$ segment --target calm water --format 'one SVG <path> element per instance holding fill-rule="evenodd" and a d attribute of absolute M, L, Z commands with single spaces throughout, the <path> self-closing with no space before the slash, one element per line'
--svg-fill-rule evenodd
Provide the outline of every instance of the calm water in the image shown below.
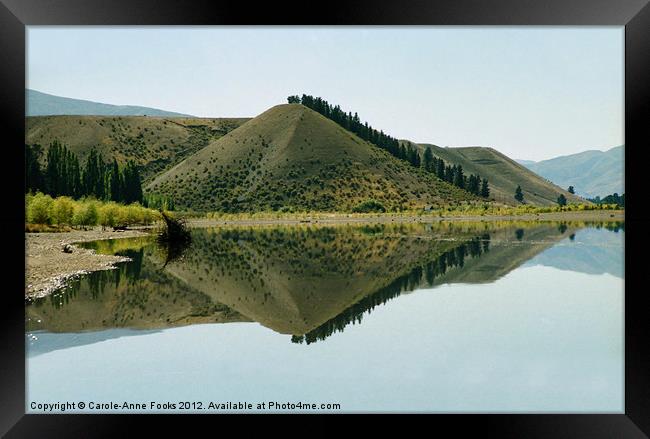
<path fill-rule="evenodd" d="M 85 402 L 85 409 L 69 409 L 65 412 L 122 412 L 126 410 L 93 409 L 99 403 L 145 403 L 147 413 L 166 410 L 151 408 L 150 402 L 175 404 L 176 412 L 210 412 L 209 403 L 252 403 L 255 411 L 258 403 L 338 403 L 341 411 L 532 412 L 623 412 L 624 271 L 623 262 L 624 224 L 498 223 L 347 227 L 305 227 L 193 230 L 193 244 L 181 254 L 170 254 L 149 239 L 125 239 L 87 244 L 100 252 L 125 254 L 133 259 L 115 270 L 93 273 L 72 282 L 66 289 L 26 307 L 27 379 L 27 412 L 42 412 L 31 403 Z"/>

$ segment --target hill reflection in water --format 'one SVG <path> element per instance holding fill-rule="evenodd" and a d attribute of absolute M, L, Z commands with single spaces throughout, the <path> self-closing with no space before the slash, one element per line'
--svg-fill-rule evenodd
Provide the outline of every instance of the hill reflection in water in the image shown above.
<path fill-rule="evenodd" d="M 279 333 L 291 335 L 291 342 L 310 344 L 344 330 L 348 325 L 361 323 L 365 314 L 407 292 L 449 283 L 486 283 L 493 282 L 533 258 L 541 258 L 547 250 L 589 224 L 502 222 L 475 222 L 404 225 L 265 227 L 193 230 L 193 243 L 180 258 L 165 264 L 166 257 L 151 239 L 129 239 L 93 242 L 86 245 L 100 252 L 123 254 L 133 259 L 114 270 L 91 273 L 73 281 L 60 292 L 26 306 L 27 331 L 69 332 L 96 331 L 118 328 L 157 329 L 204 323 L 256 322 Z"/>

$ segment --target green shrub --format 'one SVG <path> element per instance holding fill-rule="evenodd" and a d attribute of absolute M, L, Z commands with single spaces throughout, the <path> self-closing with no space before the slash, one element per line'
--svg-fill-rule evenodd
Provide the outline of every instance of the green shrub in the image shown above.
<path fill-rule="evenodd" d="M 365 201 L 354 207 L 353 212 L 361 213 L 382 212 L 386 212 L 386 209 L 384 205 L 378 201 L 373 199 Z"/>
<path fill-rule="evenodd" d="M 93 200 L 90 200 L 82 202 L 76 204 L 72 221 L 73 225 L 80 226 L 95 226 L 98 222 L 98 213 L 97 202 Z"/>
<path fill-rule="evenodd" d="M 101 226 L 106 227 L 112 227 L 117 225 L 118 212 L 120 208 L 118 204 L 113 202 L 109 202 L 101 206 L 98 211 L 98 221 Z"/>
<path fill-rule="evenodd" d="M 39 192 L 33 196 L 27 198 L 27 219 L 29 223 L 38 224 L 50 224 L 50 211 L 53 201 L 52 197 L 48 195 L 45 195 Z"/>
<path fill-rule="evenodd" d="M 55 198 L 52 204 L 50 217 L 52 222 L 58 224 L 64 224 L 71 225 L 75 208 L 75 202 L 69 197 L 64 196 Z"/>

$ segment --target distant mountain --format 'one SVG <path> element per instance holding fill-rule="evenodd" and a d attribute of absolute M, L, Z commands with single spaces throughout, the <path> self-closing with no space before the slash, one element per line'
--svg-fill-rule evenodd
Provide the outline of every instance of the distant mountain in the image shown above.
<path fill-rule="evenodd" d="M 466 175 L 477 174 L 482 178 L 488 178 L 490 190 L 490 197 L 499 202 L 510 204 L 516 204 L 514 197 L 516 188 L 519 184 L 522 189 L 526 203 L 541 206 L 552 206 L 557 204 L 557 198 L 561 193 L 571 202 L 584 202 L 586 201 L 567 192 L 565 187 L 559 187 L 540 176 L 491 147 L 442 147 L 431 144 L 416 144 L 423 154 L 425 148 L 430 148 L 434 156 L 443 159 L 448 165 L 461 165 Z"/>
<path fill-rule="evenodd" d="M 88 115 L 111 116 L 145 116 L 180 117 L 192 117 L 189 115 L 166 111 L 153 108 L 127 105 L 114 105 L 52 95 L 29 89 L 26 89 L 26 116 L 63 115 Z"/>
<path fill-rule="evenodd" d="M 565 189 L 570 185 L 574 186 L 576 194 L 590 198 L 597 196 L 603 197 L 615 193 L 624 194 L 624 146 L 618 146 L 605 151 L 590 150 L 579 153 L 537 162 L 533 162 L 525 160 L 518 160 L 519 163 L 531 170 Z"/>

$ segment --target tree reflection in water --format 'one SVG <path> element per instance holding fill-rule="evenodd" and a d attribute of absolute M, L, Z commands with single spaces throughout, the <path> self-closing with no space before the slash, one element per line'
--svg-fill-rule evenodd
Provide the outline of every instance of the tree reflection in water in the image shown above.
<path fill-rule="evenodd" d="M 447 251 L 426 265 L 413 268 L 411 272 L 396 279 L 387 286 L 364 298 L 333 318 L 311 331 L 303 335 L 293 335 L 290 340 L 294 343 L 303 343 L 310 344 L 327 338 L 337 332 L 341 332 L 350 324 L 361 323 L 363 315 L 372 311 L 376 306 L 381 305 L 407 291 L 412 291 L 420 287 L 432 287 L 436 278 L 446 273 L 448 269 L 455 267 L 464 267 L 465 257 L 476 258 L 489 251 L 490 235 L 486 233 L 460 244 L 455 248 Z"/>

